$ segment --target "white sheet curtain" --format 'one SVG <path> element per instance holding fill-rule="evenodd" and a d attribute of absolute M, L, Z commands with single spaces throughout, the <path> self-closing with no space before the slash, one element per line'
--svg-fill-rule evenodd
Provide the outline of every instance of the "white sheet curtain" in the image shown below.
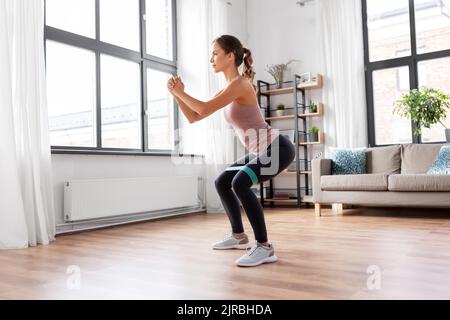
<path fill-rule="evenodd" d="M 0 0 L 0 148 L 1 152 L 0 161 L 0 249 L 8 249 L 23 248 L 39 244 L 47 244 L 54 239 L 55 229 L 50 147 L 48 133 L 43 38 L 44 21 L 43 0 Z"/>
<path fill-rule="evenodd" d="M 361 0 L 316 0 L 316 10 L 319 51 L 321 55 L 321 69 L 324 76 L 323 101 L 326 108 L 324 115 L 324 130 L 326 134 L 325 147 L 325 156 L 329 156 L 331 147 L 337 147 L 350 148 L 367 146 L 367 128 L 363 48 Z"/>
<path fill-rule="evenodd" d="M 179 28 L 178 59 L 178 73 L 184 81 L 186 92 L 198 99 L 205 101 L 209 100 L 220 90 L 224 88 L 226 84 L 222 73 L 217 74 L 212 71 L 209 61 L 212 41 L 219 36 L 227 33 L 227 3 L 223 0 L 182 0 L 177 3 L 178 7 Z M 184 153 L 204 154 L 206 185 L 206 207 L 207 213 L 224 213 L 225 211 L 215 188 L 214 180 L 234 159 L 234 144 L 235 138 L 234 133 L 229 125 L 225 120 L 223 114 L 223 108 L 208 117 L 196 123 L 190 124 L 185 120 L 184 115 L 180 116 L 181 128 L 180 133 L 181 139 L 180 150 Z"/>

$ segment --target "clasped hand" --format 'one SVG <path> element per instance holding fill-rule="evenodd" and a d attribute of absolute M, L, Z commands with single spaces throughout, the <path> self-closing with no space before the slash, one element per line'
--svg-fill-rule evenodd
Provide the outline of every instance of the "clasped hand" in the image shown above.
<path fill-rule="evenodd" d="M 169 91 L 172 95 L 176 96 L 184 92 L 184 85 L 180 77 L 178 76 L 174 77 L 172 77 L 168 80 L 167 85 L 167 87 Z"/>

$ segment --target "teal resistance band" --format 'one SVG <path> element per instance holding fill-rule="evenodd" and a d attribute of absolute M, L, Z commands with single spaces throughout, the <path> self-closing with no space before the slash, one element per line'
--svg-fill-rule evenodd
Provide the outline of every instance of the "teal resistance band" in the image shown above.
<path fill-rule="evenodd" d="M 232 166 L 234 167 L 229 167 L 224 170 L 227 171 L 237 171 L 242 169 L 246 174 L 250 177 L 253 184 L 256 184 L 258 181 L 257 175 L 255 173 L 250 167 L 246 166 Z"/>

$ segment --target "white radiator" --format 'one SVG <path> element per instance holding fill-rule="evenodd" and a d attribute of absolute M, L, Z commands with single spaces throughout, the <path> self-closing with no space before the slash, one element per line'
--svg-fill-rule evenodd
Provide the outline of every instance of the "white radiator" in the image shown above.
<path fill-rule="evenodd" d="M 132 178 L 76 180 L 69 181 L 64 184 L 64 216 L 66 221 L 75 221 L 116 216 L 121 215 L 187 207 L 200 206 L 198 190 L 199 190 L 198 179 L 196 176 L 175 176 L 169 177 L 158 177 Z"/>

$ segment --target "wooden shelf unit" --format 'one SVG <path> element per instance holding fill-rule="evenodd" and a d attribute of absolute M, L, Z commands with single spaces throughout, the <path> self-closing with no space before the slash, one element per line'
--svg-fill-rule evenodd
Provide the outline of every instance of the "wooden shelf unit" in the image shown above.
<path fill-rule="evenodd" d="M 295 75 L 293 81 L 284 82 L 284 84 L 291 84 L 290 87 L 270 89 L 275 85 L 258 79 L 258 86 L 257 93 L 259 106 L 261 106 L 261 97 L 267 98 L 267 104 L 265 108 L 265 120 L 269 122 L 275 120 L 292 120 L 295 128 L 289 128 L 295 131 L 296 140 L 300 140 L 300 133 L 306 134 L 308 126 L 308 119 L 315 117 L 321 117 L 324 113 L 324 104 L 320 102 L 317 105 L 317 111 L 313 113 L 300 113 L 305 111 L 306 101 L 306 92 L 309 90 L 322 88 L 323 84 L 323 79 L 322 75 L 318 74 L 313 77 L 311 82 L 305 83 L 299 83 L 301 79 L 299 75 Z M 288 171 L 286 168 L 282 173 L 288 176 L 296 176 L 296 188 L 280 188 L 283 189 L 296 190 L 296 196 L 293 198 L 291 193 L 289 199 L 283 198 L 278 199 L 273 197 L 276 193 L 277 188 L 273 185 L 272 179 L 268 180 L 269 185 L 260 184 L 260 195 L 258 199 L 264 207 L 268 201 L 271 207 L 276 203 L 296 204 L 298 208 L 303 203 L 309 204 L 312 203 L 312 190 L 309 186 L 309 179 L 312 174 L 312 170 L 301 170 L 302 165 L 296 163 L 295 167 L 295 171 Z M 271 101 L 270 97 L 276 95 L 282 94 L 292 94 L 294 98 L 294 102 L 293 107 L 287 109 L 293 109 L 293 114 L 280 116 L 272 116 L 271 111 Z M 296 157 L 294 161 L 299 163 L 306 162 L 305 168 L 311 169 L 308 165 L 308 146 L 323 144 L 324 138 L 323 132 L 319 132 L 319 141 L 315 142 L 297 142 L 296 151 Z M 300 146 L 304 152 L 301 159 L 300 150 Z M 298 122 L 299 118 L 303 124 L 301 128 Z M 297 97 L 300 92 L 302 97 Z M 304 178 L 300 179 L 301 175 Z"/>

